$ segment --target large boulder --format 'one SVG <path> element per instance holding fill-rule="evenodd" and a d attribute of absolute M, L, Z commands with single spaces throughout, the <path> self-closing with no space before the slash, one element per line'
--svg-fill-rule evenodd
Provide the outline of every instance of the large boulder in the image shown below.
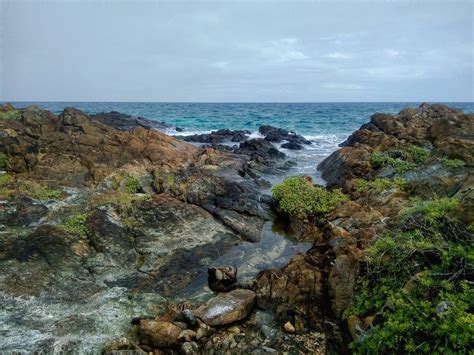
<path fill-rule="evenodd" d="M 246 318 L 252 312 L 256 299 L 256 295 L 253 291 L 245 289 L 237 289 L 227 293 L 220 294 L 199 307 L 194 313 L 199 318 L 205 323 L 210 326 L 215 326 L 226 325 Z"/>

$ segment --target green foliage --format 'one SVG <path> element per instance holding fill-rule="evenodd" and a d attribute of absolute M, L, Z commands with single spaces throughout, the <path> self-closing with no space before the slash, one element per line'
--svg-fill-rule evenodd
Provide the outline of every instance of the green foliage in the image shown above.
<path fill-rule="evenodd" d="M 403 154 L 396 154 L 396 155 L 392 152 L 387 151 L 385 152 L 374 152 L 371 157 L 371 161 L 374 167 L 377 168 L 388 166 L 393 167 L 396 173 L 404 173 L 414 169 L 416 166 L 416 164 L 411 162 L 406 161 Z"/>
<path fill-rule="evenodd" d="M 131 176 L 129 176 L 124 179 L 124 185 L 125 191 L 132 194 L 140 192 L 142 189 L 140 182 L 138 178 Z"/>
<path fill-rule="evenodd" d="M 90 214 L 82 213 L 77 213 L 68 218 L 64 223 L 58 226 L 70 234 L 79 236 L 85 238 L 89 235 L 89 231 L 85 223 Z"/>
<path fill-rule="evenodd" d="M 11 175 L 7 174 L 0 174 L 0 187 L 4 187 L 9 185 L 15 182 L 14 178 Z"/>
<path fill-rule="evenodd" d="M 466 226 L 448 217 L 450 211 L 456 207 L 459 202 L 454 199 L 443 198 L 431 201 L 416 201 L 407 214 L 389 231 L 380 237 L 366 250 L 367 254 L 365 271 L 360 278 L 354 303 L 345 313 L 345 315 L 355 314 L 362 317 L 379 313 L 380 319 L 363 336 L 351 344 L 351 348 L 357 353 L 421 353 L 432 352 L 437 354 L 450 353 L 467 353 L 471 346 L 474 302 L 474 291 L 467 282 L 472 272 L 474 257 L 474 249 L 472 243 L 472 231 Z"/>
<path fill-rule="evenodd" d="M 386 190 L 394 187 L 398 187 L 403 189 L 406 184 L 406 180 L 400 177 L 395 177 L 394 179 L 390 179 L 380 178 L 374 180 L 356 179 L 354 181 L 354 185 L 357 192 L 362 193 L 368 192 L 369 190 L 380 191 Z"/>
<path fill-rule="evenodd" d="M 0 121 L 5 120 L 16 120 L 21 118 L 21 112 L 17 110 L 14 110 L 10 111 L 0 111 Z"/>
<path fill-rule="evenodd" d="M 458 169 L 463 167 L 467 164 L 462 160 L 458 159 L 442 159 L 442 162 L 444 166 L 450 169 Z"/>
<path fill-rule="evenodd" d="M 430 155 L 430 151 L 428 149 L 414 145 L 410 145 L 407 149 L 407 151 L 410 155 L 413 161 L 417 164 L 421 163 Z"/>
<path fill-rule="evenodd" d="M 18 184 L 18 192 L 36 199 L 43 200 L 61 200 L 64 194 L 61 190 L 52 188 L 38 183 L 33 181 L 23 181 Z"/>
<path fill-rule="evenodd" d="M 408 209 L 405 213 L 407 215 L 422 215 L 426 220 L 432 224 L 437 223 L 440 219 L 459 206 L 460 202 L 457 198 L 448 198 L 446 197 L 433 200 L 416 200 L 416 199 L 412 201 L 412 207 Z"/>
<path fill-rule="evenodd" d="M 0 152 L 0 170 L 2 170 L 6 168 L 7 166 L 8 158 L 6 154 L 2 152 Z"/>
<path fill-rule="evenodd" d="M 305 219 L 311 216 L 328 213 L 332 211 L 338 203 L 348 198 L 339 190 L 328 191 L 323 187 L 315 186 L 304 177 L 289 177 L 282 183 L 273 188 L 273 197 L 278 206 L 279 211 L 300 219 Z"/>
<path fill-rule="evenodd" d="M 15 180 L 11 175 L 7 174 L 0 174 L 0 199 L 2 199 L 9 198 L 14 192 L 14 186 Z"/>

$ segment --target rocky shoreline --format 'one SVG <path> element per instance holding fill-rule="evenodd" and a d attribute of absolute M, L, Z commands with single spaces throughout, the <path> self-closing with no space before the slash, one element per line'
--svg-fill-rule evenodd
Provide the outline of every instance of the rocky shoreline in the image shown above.
<path fill-rule="evenodd" d="M 127 350 L 137 353 L 306 353 L 349 352 L 388 324 L 391 314 L 375 308 L 356 309 L 366 277 L 372 245 L 383 235 L 396 229 L 415 198 L 436 201 L 441 197 L 458 201 L 441 218 L 455 215 L 458 234 L 466 236 L 460 245 L 468 251 L 473 217 L 474 116 L 440 105 L 422 105 L 418 108 L 407 109 L 395 115 L 376 114 L 317 167 L 328 184 L 328 198 L 339 187 L 342 197 L 327 209 L 304 208 L 304 215 L 266 193 L 271 185 L 266 179 L 267 174 L 287 175 L 293 163 L 272 144 L 281 141 L 286 149 L 300 149 L 312 143 L 295 133 L 269 126 L 259 127 L 263 138 L 250 138 L 247 131 L 220 130 L 204 135 L 170 137 L 161 131 L 171 127 L 115 112 L 91 115 L 68 107 L 58 116 L 36 107 L 18 110 L 10 105 L 0 106 L 0 202 L 0 244 L 1 288 L 0 335 L 4 340 L 1 351 L 90 352 L 118 353 Z M 285 237 L 275 243 L 271 258 L 287 265 L 270 268 L 259 258 L 242 261 L 242 265 L 251 262 L 260 271 L 256 277 L 242 279 L 235 265 L 214 265 L 215 260 L 244 243 L 259 244 L 271 223 L 282 226 L 293 239 L 313 246 L 289 256 Z M 324 188 L 314 187 L 309 178 L 293 182 L 320 201 Z M 452 280 L 455 288 L 473 277 L 469 264 Z M 208 272 L 207 288 L 193 288 L 193 282 Z M 437 264 L 430 260 L 410 272 L 419 273 Z M 185 290 L 191 290 L 192 298 L 182 299 Z M 400 276 L 402 286 L 411 279 Z"/>

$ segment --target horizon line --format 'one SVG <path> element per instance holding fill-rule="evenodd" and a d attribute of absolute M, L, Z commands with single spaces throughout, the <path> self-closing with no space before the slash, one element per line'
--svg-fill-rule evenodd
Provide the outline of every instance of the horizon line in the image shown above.
<path fill-rule="evenodd" d="M 395 101 L 87 101 L 79 100 L 81 101 L 67 100 L 53 100 L 49 101 L 41 100 L 0 100 L 1 104 L 12 103 L 108 103 L 112 104 L 123 103 L 133 103 L 148 104 L 146 103 L 157 104 L 315 104 L 338 103 L 342 104 L 347 103 L 470 103 L 468 104 L 474 103 L 474 101 L 453 101 L 449 100 L 445 101 L 436 100 L 432 101 L 428 100 L 419 100 L 411 101 L 407 100 Z"/>

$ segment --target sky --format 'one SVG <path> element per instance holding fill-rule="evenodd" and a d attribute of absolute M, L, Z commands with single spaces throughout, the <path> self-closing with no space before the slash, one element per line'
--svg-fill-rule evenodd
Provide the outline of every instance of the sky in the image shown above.
<path fill-rule="evenodd" d="M 274 102 L 393 101 L 474 101 L 473 77 L 474 49 L 473 34 L 474 0 L 430 1 L 426 0 L 398 1 L 217 1 L 151 1 L 73 0 L 51 1 L 0 0 L 0 101 L 110 101 L 167 102 Z"/>

